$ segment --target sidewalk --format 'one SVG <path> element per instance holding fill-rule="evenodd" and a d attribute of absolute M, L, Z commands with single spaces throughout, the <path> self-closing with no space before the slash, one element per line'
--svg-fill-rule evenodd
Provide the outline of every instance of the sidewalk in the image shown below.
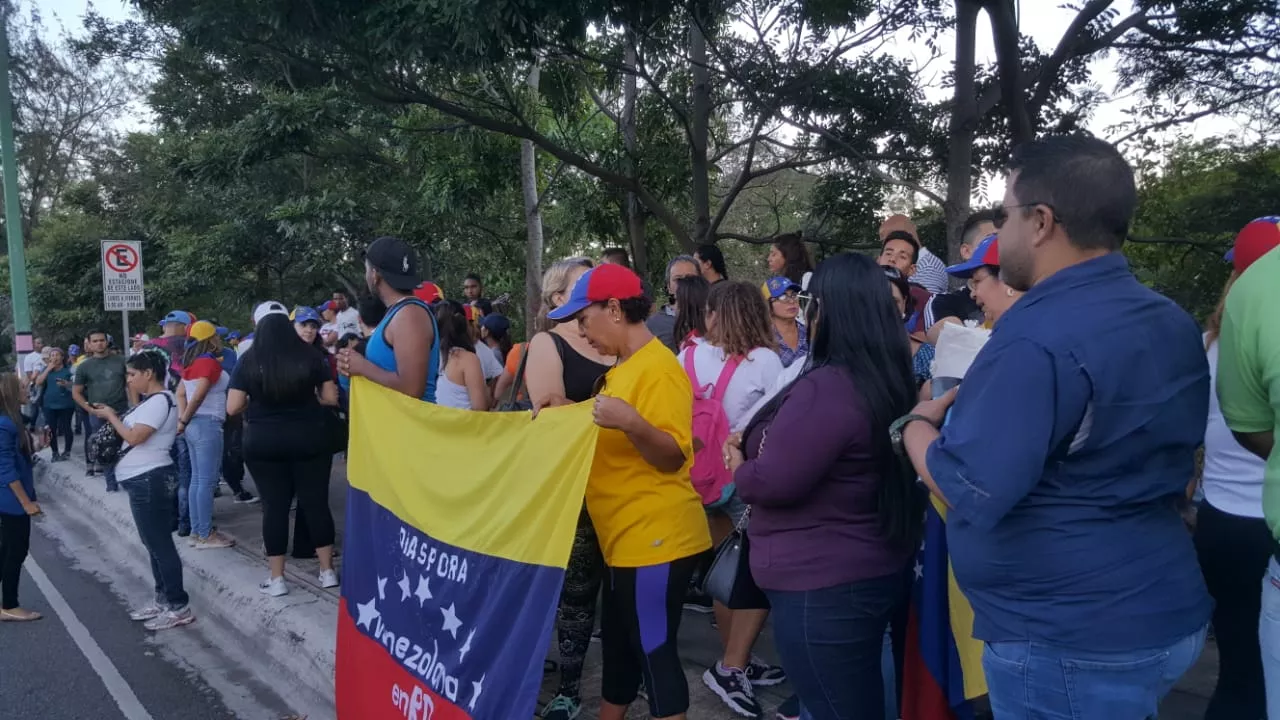
<path fill-rule="evenodd" d="M 251 668 L 262 677 L 278 677 L 283 671 L 285 683 L 298 685 L 294 706 L 308 709 L 310 720 L 326 720 L 332 717 L 333 648 L 336 634 L 337 590 L 322 590 L 317 582 L 318 562 L 288 558 L 286 573 L 292 594 L 280 599 L 265 598 L 255 589 L 266 570 L 261 534 L 261 505 L 236 505 L 224 485 L 223 495 L 215 500 L 215 524 L 238 542 L 235 549 L 196 551 L 178 543 L 188 572 L 190 593 L 203 622 L 218 622 L 257 666 Z M 122 560 L 141 572 L 146 556 L 137 538 L 124 494 L 106 494 L 102 477 L 85 478 L 82 453 L 78 442 L 71 462 L 51 464 L 46 460 L 40 464 L 40 492 L 59 506 L 68 506 L 101 530 L 105 540 L 119 545 Z M 681 651 L 689 681 L 691 704 L 688 716 L 695 720 L 728 720 L 735 717 L 702 683 L 701 673 L 719 658 L 719 640 L 708 615 L 686 612 L 681 629 Z M 1160 720 L 1197 720 L 1202 717 L 1217 674 L 1216 648 L 1210 643 L 1200 661 L 1161 706 Z M 583 678 L 584 719 L 596 716 L 600 681 L 599 643 L 592 644 Z M 347 489 L 345 461 L 335 456 L 330 489 L 330 500 L 341 546 Z M 769 720 L 779 703 L 789 694 L 787 685 L 757 691 Z M 758 655 L 776 662 L 768 626 L 757 644 Z M 557 675 L 547 675 L 539 707 L 549 699 L 557 686 Z M 638 701 L 629 718 L 648 718 Z M 556 659 L 553 636 L 548 657 Z M 256 494 L 251 478 L 246 477 L 246 486 Z M 335 560 L 340 573 L 343 558 Z"/>

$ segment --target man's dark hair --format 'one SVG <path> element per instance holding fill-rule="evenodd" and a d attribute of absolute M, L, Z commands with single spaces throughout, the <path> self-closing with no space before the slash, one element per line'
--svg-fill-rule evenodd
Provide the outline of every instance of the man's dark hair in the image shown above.
<path fill-rule="evenodd" d="M 913 247 L 912 263 L 914 264 L 918 262 L 921 247 L 918 239 L 912 233 L 901 230 L 891 231 L 882 242 L 882 249 L 892 240 L 902 240 L 908 242 Z"/>
<path fill-rule="evenodd" d="M 702 244 L 697 247 L 695 253 L 700 260 L 710 263 L 714 271 L 723 277 L 728 278 L 727 266 L 722 252 L 715 244 Z"/>
<path fill-rule="evenodd" d="M 992 208 L 984 208 L 971 213 L 965 220 L 961 228 L 961 242 L 966 245 L 976 245 L 985 235 L 976 235 L 975 230 L 981 225 L 985 223 L 994 223 L 995 217 L 995 210 Z"/>
<path fill-rule="evenodd" d="M 475 273 L 469 273 L 464 277 L 464 281 L 469 280 L 473 280 L 483 286 L 483 281 L 481 277 Z"/>
<path fill-rule="evenodd" d="M 613 259 L 619 261 L 616 263 L 631 269 L 631 263 L 629 253 L 625 248 L 619 247 L 612 247 L 604 250 L 602 254 L 602 259 Z"/>
<path fill-rule="evenodd" d="M 99 329 L 91 329 L 85 336 L 86 341 L 91 341 L 95 335 L 102 335 L 104 339 L 108 339 L 108 334 L 105 330 Z"/>
<path fill-rule="evenodd" d="M 345 288 L 337 288 L 332 291 L 331 295 L 341 295 L 345 297 L 349 300 L 350 296 Z"/>
<path fill-rule="evenodd" d="M 1136 186 L 1132 168 L 1113 145 L 1097 138 L 1078 134 L 1046 137 L 1015 147 L 1008 166 L 1011 173 L 1018 172 L 1012 189 L 1019 204 L 1041 204 L 1049 206 L 1074 246 L 1084 250 L 1120 250 L 1127 235 L 1136 205 Z M 1022 207 L 1022 213 L 1029 213 L 1034 207 Z"/>
<path fill-rule="evenodd" d="M 385 315 L 387 308 L 385 304 L 377 296 L 369 295 L 360 298 L 357 305 L 357 310 L 360 322 L 369 327 L 376 327 L 381 321 Z"/>

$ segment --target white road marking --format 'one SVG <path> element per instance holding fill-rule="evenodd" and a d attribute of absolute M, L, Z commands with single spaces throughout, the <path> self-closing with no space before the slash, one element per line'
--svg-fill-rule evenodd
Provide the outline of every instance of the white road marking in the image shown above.
<path fill-rule="evenodd" d="M 102 650 L 34 558 L 29 556 L 24 566 L 52 608 L 62 621 L 69 634 L 105 686 L 127 720 L 154 720 L 115 666 Z"/>

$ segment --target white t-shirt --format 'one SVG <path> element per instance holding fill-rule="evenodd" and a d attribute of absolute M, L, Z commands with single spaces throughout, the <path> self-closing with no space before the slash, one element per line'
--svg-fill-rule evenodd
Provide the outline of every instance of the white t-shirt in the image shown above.
<path fill-rule="evenodd" d="M 1216 341 L 1207 350 L 1211 381 L 1208 419 L 1204 440 L 1205 447 L 1202 486 L 1207 501 L 1220 510 L 1234 515 L 1255 518 L 1263 518 L 1263 483 L 1267 462 L 1241 446 L 1235 439 L 1224 419 L 1215 390 L 1218 366 L 1218 345 Z"/>
<path fill-rule="evenodd" d="M 769 392 L 784 369 L 781 359 L 775 351 L 765 348 L 755 348 L 739 365 L 724 391 L 722 402 L 731 430 L 735 432 L 742 430 L 751 418 L 751 410 L 758 400 Z M 694 352 L 694 366 L 696 373 L 695 393 L 716 382 L 727 361 L 725 354 L 721 349 L 710 344 L 701 338 L 695 338 L 693 348 L 685 348 L 680 352 L 678 359 L 683 369 L 686 355 L 690 351 Z"/>
<path fill-rule="evenodd" d="M 23 369 L 24 373 L 29 375 L 33 373 L 37 375 L 46 368 L 46 364 L 40 352 L 32 352 L 23 357 Z"/>
<path fill-rule="evenodd" d="M 483 341 L 477 341 L 474 348 L 476 354 L 480 360 L 483 375 L 485 380 L 488 381 L 498 377 L 503 373 L 504 367 L 497 357 L 493 350 L 488 347 Z"/>
<path fill-rule="evenodd" d="M 224 369 L 216 383 L 212 383 L 200 407 L 196 410 L 195 417 L 211 417 L 220 422 L 225 421 L 229 380 L 229 375 Z M 183 380 L 187 399 L 193 398 L 198 380 Z"/>
<path fill-rule="evenodd" d="M 346 309 L 336 313 L 335 324 L 337 325 L 339 338 L 349 333 L 360 334 L 359 313 L 356 308 L 349 307 Z"/>
<path fill-rule="evenodd" d="M 155 428 L 154 432 L 143 442 L 123 455 L 116 466 L 115 471 L 118 480 L 127 480 L 154 469 L 173 464 L 170 452 L 176 438 L 178 419 L 176 400 L 170 392 L 150 395 L 132 411 L 122 418 L 122 422 L 128 429 L 140 424 Z M 129 448 L 130 444 L 124 443 L 123 448 Z M 166 395 L 172 403 L 166 401 Z"/>

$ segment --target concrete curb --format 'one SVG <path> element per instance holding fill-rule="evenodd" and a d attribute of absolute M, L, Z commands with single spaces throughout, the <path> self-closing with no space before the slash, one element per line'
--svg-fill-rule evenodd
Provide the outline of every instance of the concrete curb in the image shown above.
<path fill-rule="evenodd" d="M 184 565 L 184 581 L 199 621 L 192 626 L 240 662 L 247 673 L 270 679 L 274 690 L 299 713 L 313 720 L 335 718 L 334 697 L 337 595 L 315 589 L 311 583 L 290 581 L 290 594 L 281 598 L 266 597 L 256 590 L 266 571 L 265 559 L 239 547 L 229 550 L 194 550 L 174 536 Z M 145 599 L 151 575 L 149 560 L 138 536 L 126 493 L 106 493 L 102 477 L 86 478 L 80 462 L 52 464 L 46 460 L 36 467 L 36 477 L 42 501 L 53 501 L 60 512 L 77 519 L 93 531 L 104 547 L 115 548 L 122 568 L 102 568 L 108 576 L 123 570 L 149 582 L 139 587 L 138 599 Z"/>

